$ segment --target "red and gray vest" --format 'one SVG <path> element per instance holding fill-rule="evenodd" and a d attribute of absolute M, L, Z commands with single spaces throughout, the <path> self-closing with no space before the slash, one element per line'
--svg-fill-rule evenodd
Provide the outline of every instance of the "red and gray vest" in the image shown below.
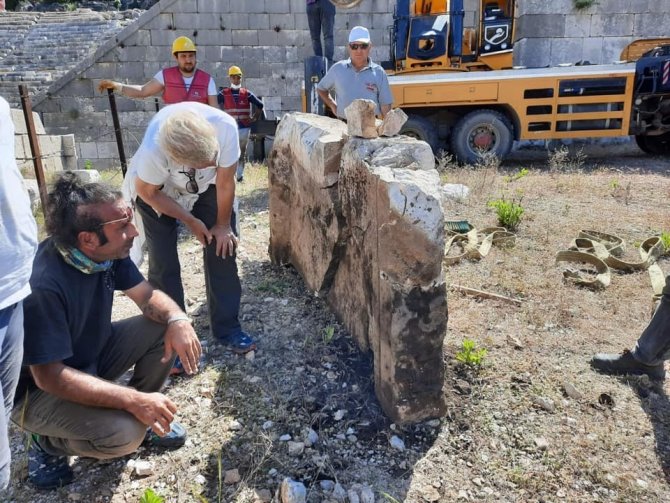
<path fill-rule="evenodd" d="M 244 127 L 249 127 L 251 123 L 250 103 L 248 90 L 245 88 L 240 88 L 237 98 L 234 96 L 231 88 L 227 87 L 222 89 L 223 99 L 223 110 L 230 115 L 240 124 Z"/>
<path fill-rule="evenodd" d="M 208 73 L 200 70 L 196 70 L 192 82 L 187 92 L 183 77 L 178 67 L 171 67 L 163 70 L 164 88 L 162 97 L 164 102 L 168 104 L 178 103 L 186 101 L 190 101 L 199 102 L 204 104 L 208 104 L 208 88 L 211 77 Z"/>

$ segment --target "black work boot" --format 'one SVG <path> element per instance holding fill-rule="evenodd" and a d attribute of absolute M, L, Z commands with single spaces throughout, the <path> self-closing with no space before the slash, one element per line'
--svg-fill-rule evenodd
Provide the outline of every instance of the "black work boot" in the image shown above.
<path fill-rule="evenodd" d="M 630 350 L 625 350 L 620 354 L 613 354 L 601 353 L 594 355 L 590 362 L 591 366 L 596 370 L 603 373 L 612 374 L 627 374 L 638 375 L 645 374 L 654 379 L 663 380 L 665 377 L 665 371 L 663 363 L 655 365 L 647 365 L 637 360 Z"/>

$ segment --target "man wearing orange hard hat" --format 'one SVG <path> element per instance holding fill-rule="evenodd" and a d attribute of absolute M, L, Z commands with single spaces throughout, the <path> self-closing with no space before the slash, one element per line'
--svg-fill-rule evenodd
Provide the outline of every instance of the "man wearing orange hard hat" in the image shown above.
<path fill-rule="evenodd" d="M 194 101 L 218 107 L 216 86 L 213 78 L 207 73 L 196 68 L 196 55 L 197 49 L 192 40 L 184 36 L 176 38 L 172 45 L 172 53 L 178 65 L 161 70 L 148 82 L 142 86 L 122 83 L 105 79 L 98 84 L 98 90 L 102 92 L 107 89 L 111 89 L 118 93 L 131 98 L 144 98 L 161 94 L 165 104 L 171 104 L 186 101 Z"/>

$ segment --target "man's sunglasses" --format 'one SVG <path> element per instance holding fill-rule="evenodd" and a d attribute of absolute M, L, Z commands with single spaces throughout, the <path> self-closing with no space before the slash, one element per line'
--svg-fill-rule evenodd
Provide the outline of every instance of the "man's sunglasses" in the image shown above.
<path fill-rule="evenodd" d="M 189 168 L 188 170 L 180 171 L 180 173 L 184 174 L 188 179 L 186 185 L 186 189 L 188 193 L 193 194 L 199 194 L 199 187 L 195 177 L 195 168 Z"/>
<path fill-rule="evenodd" d="M 129 207 L 125 209 L 126 215 L 122 218 L 112 220 L 104 222 L 98 225 L 97 228 L 102 228 L 103 226 L 111 224 L 120 222 L 129 223 L 132 221 L 133 217 L 133 212 L 132 208 Z"/>
<path fill-rule="evenodd" d="M 364 49 L 368 49 L 370 44 L 366 43 L 353 43 L 348 46 L 353 50 Z"/>

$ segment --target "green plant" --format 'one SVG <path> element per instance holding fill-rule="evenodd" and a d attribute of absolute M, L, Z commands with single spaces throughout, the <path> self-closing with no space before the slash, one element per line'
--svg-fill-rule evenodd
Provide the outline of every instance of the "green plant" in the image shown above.
<path fill-rule="evenodd" d="M 609 183 L 609 187 L 611 190 L 615 190 L 619 188 L 620 186 L 620 184 L 618 180 L 616 179 L 612 179 Z"/>
<path fill-rule="evenodd" d="M 163 497 L 155 493 L 151 488 L 147 488 L 142 495 L 138 503 L 162 503 L 165 501 Z"/>
<path fill-rule="evenodd" d="M 254 289 L 259 292 L 264 292 L 276 295 L 280 295 L 286 290 L 287 286 L 284 282 L 280 280 L 264 279 Z"/>
<path fill-rule="evenodd" d="M 456 360 L 470 367 L 480 367 L 488 351 L 484 348 L 477 348 L 475 342 L 470 339 L 464 339 L 462 343 L 462 349 L 456 355 Z"/>
<path fill-rule="evenodd" d="M 528 175 L 529 174 L 529 170 L 527 168 L 523 168 L 511 175 L 503 177 L 503 179 L 506 183 L 510 183 L 514 181 L 516 181 Z"/>
<path fill-rule="evenodd" d="M 495 208 L 497 215 L 499 225 L 508 229 L 509 230 L 513 230 L 517 228 L 521 220 L 524 210 L 519 201 L 519 204 L 513 200 L 507 200 L 503 198 L 488 203 L 489 207 Z"/>
<path fill-rule="evenodd" d="M 670 251 L 670 233 L 665 231 L 662 231 L 660 237 L 662 243 L 666 254 Z"/>
<path fill-rule="evenodd" d="M 326 327 L 325 327 L 322 334 L 322 339 L 324 343 L 325 344 L 329 344 L 332 340 L 334 336 L 334 327 L 330 325 Z"/>
<path fill-rule="evenodd" d="M 597 2 L 596 0 L 573 0 L 574 7 L 578 10 L 581 10 L 586 9 L 598 3 Z"/>
<path fill-rule="evenodd" d="M 383 498 L 391 503 L 399 503 L 401 502 L 389 494 L 383 491 L 380 491 L 380 494 Z"/>
<path fill-rule="evenodd" d="M 90 170 L 93 169 L 93 164 L 91 160 L 89 159 L 87 159 L 84 163 L 84 167 L 86 170 Z"/>

